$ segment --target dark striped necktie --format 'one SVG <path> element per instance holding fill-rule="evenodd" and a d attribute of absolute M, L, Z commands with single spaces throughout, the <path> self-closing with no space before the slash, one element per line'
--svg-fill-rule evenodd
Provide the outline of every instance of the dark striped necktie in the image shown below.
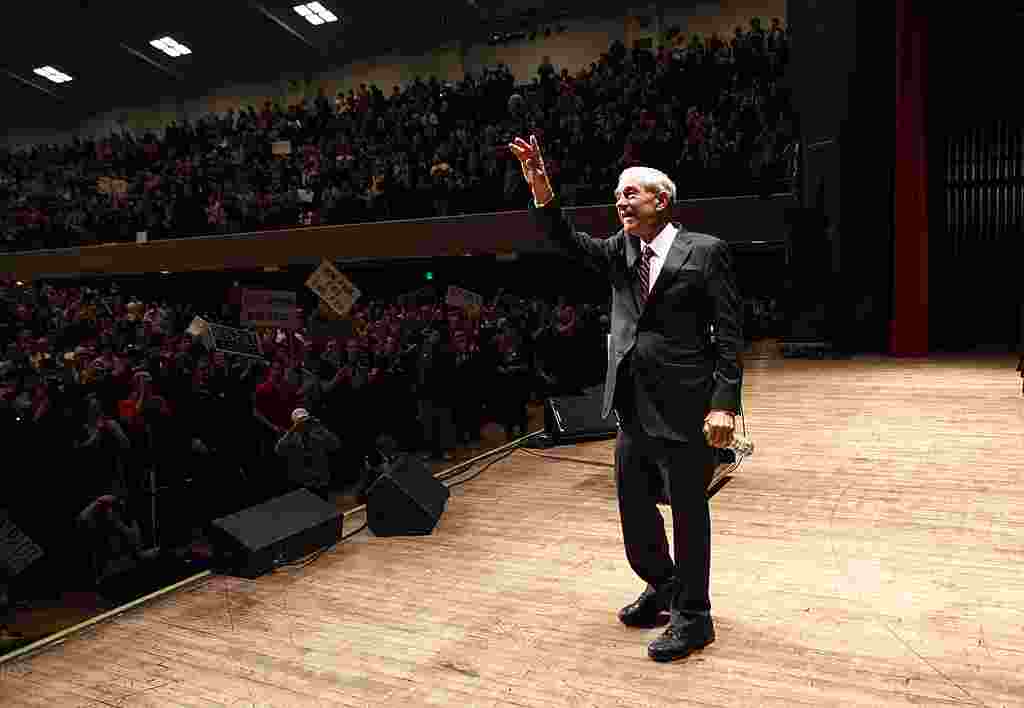
<path fill-rule="evenodd" d="M 643 254 L 638 267 L 638 274 L 641 287 L 641 292 L 640 305 L 643 309 L 650 292 L 650 260 L 654 253 L 653 249 L 648 244 L 644 249 Z"/>

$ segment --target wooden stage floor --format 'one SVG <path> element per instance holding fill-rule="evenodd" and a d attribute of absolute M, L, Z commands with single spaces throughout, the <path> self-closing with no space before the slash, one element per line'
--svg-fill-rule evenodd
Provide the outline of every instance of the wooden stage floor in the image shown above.
<path fill-rule="evenodd" d="M 612 474 L 612 440 L 540 451 L 519 450 L 458 488 L 436 532 L 427 538 L 373 538 L 363 532 L 306 567 L 251 580 L 214 576 L 106 621 L 31 657 L 0 665 L 0 704 L 6 707 L 195 706 L 661 706 L 1023 706 L 1024 690 L 1024 405 L 1013 359 L 929 359 L 925 360 L 778 361 L 747 364 L 745 394 L 748 428 L 758 451 L 713 499 L 712 603 L 718 638 L 706 651 L 670 665 L 649 661 L 645 646 L 662 631 L 629 629 L 617 623 L 615 612 L 641 590 L 622 553 Z M 346 532 L 363 523 L 356 517 L 346 520 Z"/>

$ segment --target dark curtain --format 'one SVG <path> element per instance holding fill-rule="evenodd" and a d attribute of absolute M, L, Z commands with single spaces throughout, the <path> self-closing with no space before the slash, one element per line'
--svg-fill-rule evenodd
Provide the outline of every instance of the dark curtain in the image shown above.
<path fill-rule="evenodd" d="M 896 145 L 893 205 L 894 215 L 894 287 L 890 342 L 891 354 L 899 356 L 922 356 L 929 352 L 928 307 L 928 208 L 927 204 L 928 172 L 926 134 L 926 58 L 928 34 L 928 25 L 921 0 L 897 0 L 896 42 L 897 82 L 895 114 Z"/>

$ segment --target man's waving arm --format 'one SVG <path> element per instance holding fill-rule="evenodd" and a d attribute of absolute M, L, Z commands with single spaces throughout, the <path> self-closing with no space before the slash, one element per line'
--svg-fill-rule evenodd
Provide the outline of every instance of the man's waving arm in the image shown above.
<path fill-rule="evenodd" d="M 540 147 L 534 135 L 529 142 L 522 138 L 517 138 L 508 146 L 519 161 L 524 177 L 533 195 L 530 211 L 539 229 L 549 238 L 555 241 L 585 265 L 599 273 L 607 275 L 613 253 L 612 244 L 605 240 L 596 239 L 576 230 L 562 209 L 548 179 Z"/>

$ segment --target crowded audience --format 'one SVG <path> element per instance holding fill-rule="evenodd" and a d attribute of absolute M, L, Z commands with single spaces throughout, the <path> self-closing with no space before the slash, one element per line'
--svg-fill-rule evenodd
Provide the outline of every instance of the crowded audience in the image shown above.
<path fill-rule="evenodd" d="M 673 35 L 669 43 L 654 50 L 629 49 L 617 42 L 588 67 L 574 74 L 545 58 L 532 81 L 513 76 L 506 65 L 485 69 L 456 83 L 418 77 L 387 92 L 371 84 L 330 97 L 322 88 L 316 98 L 285 107 L 271 101 L 168 125 L 160 134 L 119 132 L 102 139 L 76 139 L 70 144 L 0 152 L 0 248 L 15 251 L 134 240 L 140 231 L 152 239 L 319 224 L 451 215 L 522 208 L 526 196 L 518 165 L 505 146 L 513 134 L 536 134 L 545 146 L 548 165 L 567 205 L 606 204 L 622 168 L 641 163 L 672 173 L 682 190 L 680 198 L 755 192 L 784 187 L 794 140 L 792 110 L 778 82 L 788 57 L 789 35 L 777 19 L 765 30 L 756 19 L 729 38 Z"/>
<path fill-rule="evenodd" d="M 384 456 L 404 453 L 448 461 L 458 445 L 481 440 L 482 426 L 496 422 L 510 440 L 527 432 L 527 405 L 549 395 L 578 391 L 601 380 L 608 322 L 607 307 L 530 299 L 501 294 L 478 309 L 453 308 L 431 294 L 355 305 L 348 320 L 327 319 L 323 306 L 304 315 L 304 327 L 296 331 L 259 330 L 261 359 L 210 348 L 209 339 L 188 329 L 197 312 L 186 303 L 146 302 L 122 294 L 116 284 L 102 289 L 5 282 L 0 287 L 0 425 L 9 453 L 4 504 L 24 532 L 47 551 L 19 581 L 51 589 L 114 575 L 105 562 L 137 562 L 146 550 L 186 548 L 211 520 L 302 486 L 326 497 L 332 489 L 364 494 Z M 105 537 L 103 549 L 84 551 L 67 539 L 94 540 L 98 527 L 112 532 L 122 556 L 113 559 Z M 227 307 L 214 321 L 239 326 L 240 307 Z M 348 330 L 341 337 L 324 331 L 330 321 Z"/>

